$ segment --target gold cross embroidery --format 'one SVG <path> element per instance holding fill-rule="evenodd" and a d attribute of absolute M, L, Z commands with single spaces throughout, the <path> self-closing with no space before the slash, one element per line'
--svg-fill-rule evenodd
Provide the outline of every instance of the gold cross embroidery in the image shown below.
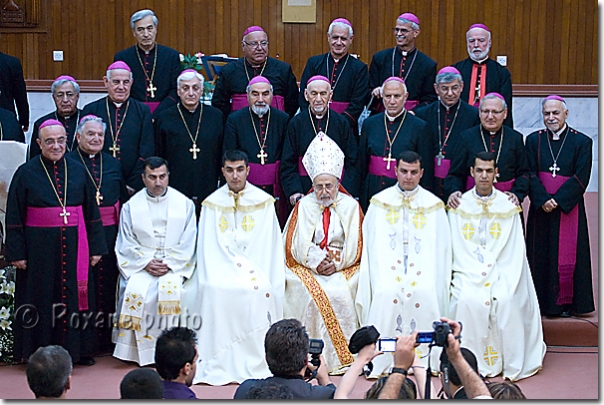
<path fill-rule="evenodd" d="M 328 251 L 328 256 L 329 260 L 333 261 L 340 262 L 341 259 L 339 250 L 335 250 L 327 249 Z"/>
<path fill-rule="evenodd" d="M 466 240 L 470 240 L 474 234 L 474 230 L 473 226 L 469 223 L 465 223 L 464 227 L 462 228 L 462 232 Z"/>
<path fill-rule="evenodd" d="M 490 228 L 490 232 L 491 236 L 495 239 L 498 239 L 501 233 L 501 227 L 499 223 L 498 222 L 494 222 Z"/>
<path fill-rule="evenodd" d="M 251 216 L 247 215 L 246 216 L 245 215 L 241 224 L 243 229 L 245 232 L 249 232 L 253 229 L 255 224 L 253 219 Z"/>
<path fill-rule="evenodd" d="M 222 233 L 224 233 L 228 227 L 228 220 L 227 222 L 225 215 L 221 216 L 219 223 L 219 226 Z"/>
<path fill-rule="evenodd" d="M 387 221 L 392 225 L 396 224 L 400 216 L 396 210 L 392 209 L 391 208 L 388 212 L 388 213 L 386 216 Z"/>
<path fill-rule="evenodd" d="M 483 355 L 484 355 L 484 360 L 489 366 L 493 366 L 498 358 L 499 358 L 498 353 L 492 346 L 487 346 L 485 351 Z"/>
<path fill-rule="evenodd" d="M 420 213 L 416 213 L 413 218 L 413 222 L 414 226 L 418 229 L 422 229 L 423 227 L 426 223 L 426 217 L 422 214 L 424 213 L 418 212 Z"/>

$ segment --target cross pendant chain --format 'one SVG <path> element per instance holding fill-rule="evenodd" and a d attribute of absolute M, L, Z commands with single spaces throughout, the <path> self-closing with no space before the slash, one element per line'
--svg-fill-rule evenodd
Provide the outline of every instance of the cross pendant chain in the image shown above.
<path fill-rule="evenodd" d="M 103 196 L 101 195 L 100 190 L 97 189 L 95 197 L 97 205 L 100 206 L 103 200 Z"/>
<path fill-rule="evenodd" d="M 557 165 L 555 161 L 552 166 L 548 169 L 551 171 L 552 171 L 552 178 L 555 178 L 557 174 L 558 171 L 560 171 L 560 167 L 557 166 Z"/>
<path fill-rule="evenodd" d="M 115 142 L 114 142 L 112 147 L 109 148 L 109 149 L 112 153 L 114 158 L 117 158 L 117 152 L 121 151 L 120 150 L 120 146 L 119 148 Z"/>
<path fill-rule="evenodd" d="M 150 93 L 150 97 L 152 98 L 155 98 L 155 91 L 158 89 L 153 85 L 152 81 L 149 81 L 149 84 L 147 88 L 145 89 Z"/>
<path fill-rule="evenodd" d="M 388 152 L 388 157 L 384 157 L 383 160 L 383 161 L 387 162 L 386 169 L 389 170 L 390 170 L 390 164 L 391 162 L 396 160 L 391 157 L 391 151 Z"/>
<path fill-rule="evenodd" d="M 201 151 L 201 148 L 200 150 L 195 142 L 192 147 L 188 150 L 193 154 L 193 159 L 196 160 L 197 158 L 197 153 Z"/>
<path fill-rule="evenodd" d="M 62 207 L 63 212 L 59 214 L 63 219 L 65 225 L 69 224 L 68 223 L 68 218 L 71 214 L 68 212 L 67 212 L 65 207 Z"/>
<path fill-rule="evenodd" d="M 441 161 L 446 157 L 442 154 L 442 150 L 441 152 L 440 150 L 438 155 L 436 155 L 437 160 L 437 164 L 440 168 L 441 165 Z"/>
<path fill-rule="evenodd" d="M 258 155 L 257 156 L 260 160 L 261 161 L 261 165 L 263 165 L 265 164 L 265 160 L 268 156 L 268 154 L 263 150 L 265 149 L 261 149 Z"/>

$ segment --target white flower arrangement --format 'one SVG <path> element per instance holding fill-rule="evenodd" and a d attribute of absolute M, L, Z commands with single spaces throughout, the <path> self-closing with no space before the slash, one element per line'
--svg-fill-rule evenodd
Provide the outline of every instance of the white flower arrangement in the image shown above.
<path fill-rule="evenodd" d="M 12 328 L 14 320 L 14 302 L 15 284 L 14 279 L 16 270 L 12 265 L 4 269 L 0 269 L 0 362 L 4 362 L 9 364 L 13 363 L 13 339 L 14 337 Z"/>

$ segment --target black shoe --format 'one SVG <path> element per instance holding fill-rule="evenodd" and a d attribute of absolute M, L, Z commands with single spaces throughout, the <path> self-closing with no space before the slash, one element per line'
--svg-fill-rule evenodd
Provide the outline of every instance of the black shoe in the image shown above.
<path fill-rule="evenodd" d="M 565 318 L 569 318 L 572 317 L 572 314 L 570 310 L 565 310 L 560 313 L 559 317 Z"/>
<path fill-rule="evenodd" d="M 95 364 L 96 363 L 94 359 L 95 358 L 82 356 L 79 361 L 74 362 L 74 364 L 78 365 L 87 366 L 91 366 Z"/>

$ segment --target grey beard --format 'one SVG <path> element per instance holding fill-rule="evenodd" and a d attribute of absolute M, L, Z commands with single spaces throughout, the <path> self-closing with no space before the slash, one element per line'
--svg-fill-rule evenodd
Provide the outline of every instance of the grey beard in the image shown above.
<path fill-rule="evenodd" d="M 259 116 L 263 116 L 264 115 L 268 112 L 270 107 L 269 105 L 265 105 L 264 107 L 260 107 L 255 105 L 254 104 L 251 108 L 253 112 Z"/>
<path fill-rule="evenodd" d="M 471 59 L 477 62 L 484 60 L 488 55 L 490 51 L 490 47 L 488 47 L 485 51 L 477 56 L 472 52 L 469 52 L 470 59 Z"/>

